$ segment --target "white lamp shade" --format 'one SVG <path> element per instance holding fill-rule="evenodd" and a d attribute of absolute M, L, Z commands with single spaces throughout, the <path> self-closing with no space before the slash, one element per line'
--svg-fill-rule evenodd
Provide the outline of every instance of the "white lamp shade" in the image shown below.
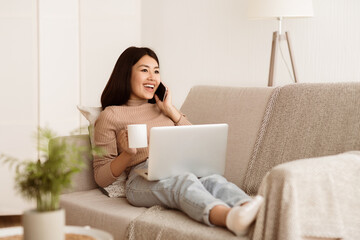
<path fill-rule="evenodd" d="M 248 17 L 253 18 L 277 18 L 281 17 L 285 18 L 296 17 L 309 17 L 313 16 L 313 9 L 312 0 L 248 0 Z"/>

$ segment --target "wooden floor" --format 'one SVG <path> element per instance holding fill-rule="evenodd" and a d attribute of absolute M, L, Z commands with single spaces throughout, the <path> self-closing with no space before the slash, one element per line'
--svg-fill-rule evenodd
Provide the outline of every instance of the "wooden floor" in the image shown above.
<path fill-rule="evenodd" d="M 17 216 L 0 216 L 0 228 L 10 227 L 19 226 L 21 225 L 21 216 L 19 215 L 15 215 Z"/>

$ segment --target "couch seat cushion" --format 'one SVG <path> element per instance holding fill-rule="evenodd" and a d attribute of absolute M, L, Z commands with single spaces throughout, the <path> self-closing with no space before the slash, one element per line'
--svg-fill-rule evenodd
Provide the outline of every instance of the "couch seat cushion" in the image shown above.
<path fill-rule="evenodd" d="M 100 229 L 111 233 L 114 237 L 114 239 L 124 239 L 126 230 L 130 222 L 146 210 L 147 208 L 134 207 L 129 204 L 125 198 L 110 198 L 106 196 L 98 189 L 94 189 L 87 191 L 75 192 L 61 195 L 61 206 L 66 210 L 66 224 L 71 225 L 88 226 Z"/>

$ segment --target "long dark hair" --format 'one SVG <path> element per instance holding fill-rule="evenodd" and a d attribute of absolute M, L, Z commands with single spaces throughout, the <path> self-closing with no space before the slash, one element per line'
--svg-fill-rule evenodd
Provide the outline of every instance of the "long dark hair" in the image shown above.
<path fill-rule="evenodd" d="M 101 102 L 103 111 L 107 106 L 119 106 L 127 103 L 130 97 L 132 89 L 131 88 L 131 80 L 132 66 L 136 64 L 143 56 L 147 55 L 155 59 L 159 66 L 159 61 L 154 51 L 148 48 L 144 47 L 140 48 L 136 47 L 129 47 L 120 55 L 114 67 L 113 71 L 101 96 Z"/>

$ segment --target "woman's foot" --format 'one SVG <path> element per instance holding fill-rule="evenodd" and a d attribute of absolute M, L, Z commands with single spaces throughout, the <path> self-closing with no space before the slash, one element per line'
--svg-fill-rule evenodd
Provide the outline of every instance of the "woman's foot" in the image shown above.
<path fill-rule="evenodd" d="M 249 227 L 254 221 L 261 206 L 264 200 L 262 196 L 258 195 L 252 200 L 241 206 L 236 206 L 231 209 L 228 214 L 226 218 L 226 224 L 227 228 L 236 234 L 237 236 L 241 236 L 247 234 Z"/>

